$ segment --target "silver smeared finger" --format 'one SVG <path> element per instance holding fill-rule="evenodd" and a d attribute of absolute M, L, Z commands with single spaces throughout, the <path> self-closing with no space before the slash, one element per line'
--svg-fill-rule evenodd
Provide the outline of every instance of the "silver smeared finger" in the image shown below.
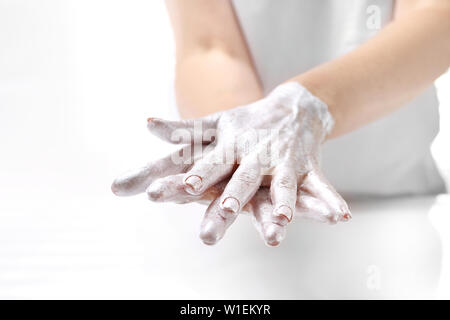
<path fill-rule="evenodd" d="M 274 207 L 273 212 L 274 216 L 283 217 L 289 222 L 292 220 L 295 209 L 296 200 L 297 196 L 297 175 L 295 169 L 291 166 L 286 164 L 282 164 L 277 167 L 272 178 L 271 186 L 270 190 L 273 207 Z"/>
<path fill-rule="evenodd" d="M 152 134 L 169 143 L 181 144 L 204 143 L 208 143 L 214 140 L 216 134 L 215 130 L 218 117 L 218 113 L 201 118 L 185 120 L 168 120 L 157 118 L 147 118 L 147 128 Z"/>
<path fill-rule="evenodd" d="M 347 221 L 351 219 L 351 214 L 347 204 L 343 198 L 342 198 L 319 170 L 315 169 L 307 173 L 302 183 L 300 189 L 305 193 L 321 201 L 321 203 L 327 206 L 330 214 L 329 219 L 332 221 Z"/>
<path fill-rule="evenodd" d="M 312 220 L 324 223 L 335 224 L 338 222 L 337 215 L 333 214 L 328 205 L 321 200 L 304 193 L 301 193 L 298 197 L 296 207 L 296 216 L 300 218 L 304 218 L 310 220 Z"/>
<path fill-rule="evenodd" d="M 286 219 L 282 219 L 283 223 L 279 223 L 279 218 L 273 215 L 273 207 L 270 201 L 269 189 L 264 187 L 259 189 L 250 202 L 252 209 L 254 225 L 261 237 L 268 246 L 278 246 L 282 242 L 286 235 L 287 225 Z"/>
<path fill-rule="evenodd" d="M 224 191 L 220 198 L 220 206 L 226 216 L 227 213 L 237 214 L 241 208 L 243 208 L 256 192 L 260 186 L 263 177 L 261 173 L 260 165 L 257 159 L 252 157 L 244 158 L 226 186 Z"/>
<path fill-rule="evenodd" d="M 196 150 L 192 151 L 190 144 L 165 157 L 151 162 L 143 167 L 129 171 L 115 179 L 111 187 L 113 193 L 119 196 L 130 196 L 144 192 L 149 185 L 155 180 L 162 177 L 181 173 L 185 172 L 192 164 L 200 152 Z"/>
<path fill-rule="evenodd" d="M 203 242 L 208 245 L 213 245 L 217 243 L 221 239 L 222 239 L 226 231 L 236 219 L 238 215 L 229 215 L 223 216 L 221 213 L 221 209 L 219 205 L 221 199 L 218 197 L 211 203 L 207 209 L 200 228 L 200 237 Z"/>

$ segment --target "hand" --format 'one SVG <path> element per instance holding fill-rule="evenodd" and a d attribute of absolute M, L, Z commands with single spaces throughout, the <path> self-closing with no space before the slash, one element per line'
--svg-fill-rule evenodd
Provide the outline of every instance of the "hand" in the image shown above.
<path fill-rule="evenodd" d="M 245 206 L 264 182 L 270 182 L 271 200 L 274 208 L 273 215 L 291 222 L 296 206 L 298 186 L 324 199 L 328 211 L 333 213 L 328 216 L 331 222 L 346 221 L 351 217 L 347 204 L 327 181 L 319 168 L 319 153 L 320 147 L 333 125 L 333 119 L 325 104 L 296 82 L 280 85 L 266 97 L 254 103 L 195 120 L 179 121 L 168 121 L 160 119 L 150 119 L 148 126 L 151 132 L 169 142 L 196 144 L 196 142 L 209 143 L 206 148 L 207 152 L 200 157 L 183 177 L 186 192 L 198 196 L 219 182 L 232 175 L 220 197 L 219 204 L 223 214 L 236 214 Z M 305 195 L 302 199 L 313 204 L 313 199 Z M 326 208 L 316 208 L 322 211 Z"/>
<path fill-rule="evenodd" d="M 223 181 L 209 188 L 202 195 L 193 195 L 186 192 L 182 174 L 157 179 L 147 189 L 147 194 L 150 200 L 158 202 L 173 202 L 177 203 L 198 202 L 205 203 L 205 199 L 209 204 L 201 226 L 200 237 L 207 244 L 214 244 L 223 237 L 227 229 L 238 216 L 230 214 L 225 215 L 219 205 L 220 197 L 228 181 Z M 312 174 L 304 180 L 297 193 L 297 203 L 294 215 L 298 218 L 303 218 L 331 224 L 335 224 L 338 220 L 335 212 L 329 204 L 331 190 L 327 188 L 328 183 L 324 177 L 316 176 Z M 267 245 L 276 246 L 283 240 L 286 234 L 287 220 L 273 215 L 273 208 L 269 188 L 261 186 L 248 204 L 242 209 L 241 213 L 249 213 L 253 218 L 253 223 Z"/>
<path fill-rule="evenodd" d="M 169 202 L 182 203 L 197 202 L 209 205 L 207 209 L 200 228 L 200 237 L 205 244 L 213 245 L 222 238 L 227 230 L 235 220 L 238 215 L 223 215 L 219 203 L 219 198 L 225 188 L 227 181 L 223 181 L 209 188 L 202 195 L 193 195 L 186 192 L 182 173 L 164 176 L 167 172 L 174 172 L 176 168 L 168 156 L 146 166 L 116 179 L 112 186 L 114 193 L 118 195 L 128 195 L 135 194 L 139 189 L 142 193 L 145 189 L 150 200 L 158 202 Z M 266 244 L 272 246 L 278 245 L 285 238 L 287 225 L 286 220 L 274 217 L 272 213 L 273 208 L 268 187 L 261 187 L 247 205 L 243 208 L 241 212 L 250 214 L 255 227 Z M 327 203 L 328 198 L 327 191 L 319 187 L 324 184 L 313 179 L 323 179 L 323 177 L 311 177 L 300 186 L 297 196 L 297 205 L 295 213 L 296 218 L 305 218 L 332 224 L 336 222 L 335 215 L 333 211 Z M 147 181 L 153 181 L 147 189 Z M 156 170 L 156 168 L 163 168 L 163 170 Z M 165 177 L 156 178 L 161 175 Z"/>
<path fill-rule="evenodd" d="M 173 201 L 179 203 L 184 203 L 193 201 L 211 203 L 204 218 L 201 230 L 201 237 L 205 243 L 212 244 L 222 238 L 225 231 L 235 219 L 237 215 L 224 215 L 218 197 L 222 193 L 228 182 L 223 181 L 206 189 L 201 193 L 191 191 L 191 186 L 186 187 L 183 173 L 191 167 L 192 159 L 196 162 L 202 161 L 200 154 L 205 157 L 214 150 L 217 143 L 211 143 L 205 148 L 196 149 L 192 153 L 192 146 L 188 145 L 170 156 L 159 160 L 136 171 L 116 179 L 112 187 L 114 192 L 119 195 L 128 195 L 142 192 L 146 189 L 150 199 L 156 201 Z M 335 191 L 322 175 L 315 161 L 308 172 L 303 178 L 295 195 L 297 204 L 295 211 L 296 215 L 325 222 L 334 223 L 340 220 L 345 221 L 351 217 L 345 202 Z M 174 138 L 183 143 L 192 143 L 199 139 L 205 143 L 211 141 L 212 135 L 207 131 L 216 128 L 221 113 L 200 120 L 174 121 L 167 121 L 159 119 L 152 119 L 149 123 L 149 130 L 163 139 L 173 142 Z M 291 220 L 292 216 L 288 219 L 283 215 L 272 215 L 271 197 L 267 188 L 260 188 L 248 205 L 243 207 L 243 211 L 249 211 L 254 217 L 255 225 L 268 245 L 277 245 L 284 238 L 287 221 Z M 200 133 L 195 131 L 196 124 L 204 127 Z M 340 206 L 345 212 L 343 216 L 336 208 Z M 189 160 L 180 162 L 179 158 Z"/>
<path fill-rule="evenodd" d="M 184 147 L 176 152 L 166 157 L 157 160 L 136 170 L 133 170 L 115 179 L 111 187 L 113 193 L 119 196 L 128 196 L 146 192 L 150 200 L 162 202 L 171 202 L 180 203 L 197 202 L 209 205 L 207 209 L 201 225 L 200 236 L 204 243 L 212 245 L 224 236 L 226 230 L 234 221 L 236 217 L 231 215 L 223 218 L 217 201 L 226 186 L 226 182 L 221 182 L 213 186 L 200 195 L 193 195 L 185 191 L 185 186 L 183 182 L 183 175 L 191 165 L 177 164 L 173 163 L 172 158 L 176 156 L 185 155 L 186 158 L 191 157 L 195 159 L 196 155 L 191 153 L 190 147 Z M 284 237 L 286 232 L 286 225 L 281 225 L 270 222 L 271 216 L 271 207 L 267 188 L 262 188 L 258 191 L 251 204 L 244 207 L 242 212 L 250 213 L 254 217 L 253 222 L 267 244 L 273 246 L 279 244 Z"/>

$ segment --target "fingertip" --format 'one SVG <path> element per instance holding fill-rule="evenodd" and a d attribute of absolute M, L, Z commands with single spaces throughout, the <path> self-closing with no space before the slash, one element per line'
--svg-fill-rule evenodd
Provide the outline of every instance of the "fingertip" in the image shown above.
<path fill-rule="evenodd" d="M 220 204 L 220 208 L 225 211 L 228 212 L 235 214 L 238 213 L 238 212 L 240 208 L 240 204 L 238 200 L 236 198 L 232 197 L 226 197 Z"/>
<path fill-rule="evenodd" d="M 153 132 L 153 129 L 158 129 L 162 123 L 162 119 L 151 117 L 149 118 L 147 118 L 147 127 L 149 130 Z"/>
<path fill-rule="evenodd" d="M 119 194 L 119 190 L 116 183 L 116 181 L 115 179 L 111 185 L 111 190 L 113 194 L 118 196 Z"/>
<path fill-rule="evenodd" d="M 209 221 L 201 227 L 200 234 L 200 238 L 203 242 L 204 244 L 209 245 L 214 245 L 220 240 L 223 235 L 223 232 L 221 232 L 220 227 L 212 221 Z"/>
<path fill-rule="evenodd" d="M 116 178 L 111 185 L 111 190 L 114 195 L 119 196 L 125 196 L 129 195 L 129 192 L 126 191 L 131 188 L 129 186 L 129 182 L 127 179 L 117 178 Z"/>
<path fill-rule="evenodd" d="M 146 190 L 146 193 L 149 200 L 154 201 L 158 201 L 162 198 L 163 194 L 163 191 L 160 185 L 156 183 L 151 184 Z"/>
<path fill-rule="evenodd" d="M 285 236 L 285 228 L 281 226 L 274 223 L 269 223 L 264 226 L 264 238 L 266 245 L 273 247 L 276 246 L 280 245 Z"/>
<path fill-rule="evenodd" d="M 212 246 L 216 244 L 218 240 L 214 235 L 206 233 L 202 233 L 201 232 L 200 237 L 202 241 L 205 245 Z"/>
<path fill-rule="evenodd" d="M 334 225 L 338 223 L 340 219 L 340 216 L 336 214 L 332 214 L 334 215 L 329 216 L 328 221 L 330 225 Z"/>
<path fill-rule="evenodd" d="M 120 196 L 130 196 L 145 192 L 144 191 L 152 177 L 152 171 L 147 167 L 142 167 L 136 169 L 130 170 L 124 173 L 119 176 L 112 182 L 111 186 L 111 190 L 115 195 Z"/>

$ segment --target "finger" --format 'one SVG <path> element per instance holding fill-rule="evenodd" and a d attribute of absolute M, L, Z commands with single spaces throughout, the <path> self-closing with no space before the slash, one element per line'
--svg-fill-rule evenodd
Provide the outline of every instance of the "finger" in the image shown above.
<path fill-rule="evenodd" d="M 220 199 L 219 197 L 212 202 L 206 211 L 205 215 L 201 224 L 200 231 L 200 237 L 203 242 L 208 245 L 213 245 L 217 243 L 221 239 L 222 239 L 226 231 L 236 219 L 238 215 L 223 215 L 220 206 L 219 207 Z"/>
<path fill-rule="evenodd" d="M 261 184 L 262 178 L 260 165 L 257 159 L 245 159 L 239 166 L 228 183 L 223 193 L 220 198 L 220 206 L 223 211 L 227 213 L 237 214 L 246 204 L 256 192 Z"/>
<path fill-rule="evenodd" d="M 316 169 L 309 172 L 306 176 L 300 188 L 305 192 L 315 198 L 319 200 L 328 207 L 330 214 L 329 219 L 336 221 L 346 221 L 350 220 L 352 216 L 349 209 L 347 204 L 344 199 L 340 196 L 331 184 L 327 181 L 322 172 Z"/>
<path fill-rule="evenodd" d="M 150 132 L 164 141 L 171 143 L 180 144 L 203 143 L 211 142 L 215 136 L 215 130 L 218 117 L 218 114 L 214 114 L 202 118 L 174 121 L 157 118 L 147 118 L 147 126 Z"/>
<path fill-rule="evenodd" d="M 153 182 L 146 190 L 149 200 L 157 202 L 166 202 L 185 203 L 194 202 L 209 203 L 217 198 L 222 192 L 225 186 L 225 182 L 220 183 L 209 188 L 202 195 L 193 195 L 185 191 L 185 186 L 183 182 L 183 178 L 184 174 L 179 174 L 160 178 Z"/>
<path fill-rule="evenodd" d="M 282 165 L 277 167 L 275 172 L 273 176 L 270 190 L 272 203 L 274 208 L 273 212 L 274 216 L 286 219 L 288 223 L 292 220 L 297 196 L 297 175 L 295 171 L 292 166 L 286 165 Z"/>
<path fill-rule="evenodd" d="M 218 154 L 213 151 L 200 160 L 196 162 L 193 166 L 184 176 L 184 184 L 187 192 L 195 195 L 200 194 L 212 186 L 216 184 L 232 173 L 234 167 L 234 163 L 229 164 L 225 163 L 222 159 L 218 159 Z"/>
<path fill-rule="evenodd" d="M 270 202 L 270 197 L 269 193 L 268 188 L 260 188 L 252 199 L 251 202 L 253 217 L 254 217 L 253 222 L 257 230 L 262 238 L 268 246 L 278 246 L 284 239 L 286 235 L 287 223 L 280 224 L 276 216 L 273 215 L 273 207 Z M 282 220 L 286 221 L 285 219 Z"/>
<path fill-rule="evenodd" d="M 155 180 L 161 177 L 182 173 L 189 169 L 192 163 L 195 159 L 199 151 L 192 151 L 190 144 L 165 157 L 149 163 L 145 166 L 128 172 L 116 178 L 112 184 L 111 189 L 113 193 L 119 196 L 128 196 L 138 194 L 144 192 L 149 185 Z"/>
<path fill-rule="evenodd" d="M 336 219 L 336 215 L 334 215 L 326 203 L 321 200 L 311 196 L 305 193 L 301 193 L 298 198 L 296 206 L 296 214 L 299 218 L 303 218 L 320 222 L 324 223 L 335 224 L 339 221 Z"/>

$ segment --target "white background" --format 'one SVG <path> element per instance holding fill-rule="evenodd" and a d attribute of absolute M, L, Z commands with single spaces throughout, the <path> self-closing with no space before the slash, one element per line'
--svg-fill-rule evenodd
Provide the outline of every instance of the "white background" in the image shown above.
<path fill-rule="evenodd" d="M 165 154 L 172 149 L 149 135 L 146 130 L 146 118 L 150 116 L 174 118 L 176 113 L 171 96 L 170 86 L 173 75 L 173 43 L 163 1 L 135 0 L 131 1 L 105 0 L 0 0 L 0 298 L 163 298 L 240 297 L 232 279 L 241 272 L 252 288 L 243 297 L 349 297 L 353 294 L 322 295 L 315 282 L 310 285 L 311 294 L 296 295 L 294 288 L 287 288 L 288 293 L 284 294 L 283 279 L 266 277 L 281 270 L 280 275 L 289 268 L 277 263 L 300 250 L 292 241 L 283 248 L 265 248 L 245 217 L 231 230 L 223 243 L 215 247 L 207 247 L 200 243 L 197 234 L 203 207 L 195 204 L 184 206 L 154 204 L 141 197 L 123 199 L 114 197 L 108 187 L 117 174 Z M 449 173 L 450 155 L 448 145 L 449 76 L 439 80 L 439 93 L 443 110 L 443 130 L 433 150 L 444 172 Z M 444 265 L 449 254 L 447 209 L 438 209 L 443 212 L 434 223 L 443 239 Z M 450 277 L 443 271 L 438 296 L 450 297 Z M 261 275 L 251 270 L 253 261 L 262 261 L 267 268 Z M 399 207 L 394 205 L 385 211 L 394 216 Z M 345 288 L 334 285 L 335 292 L 344 292 Z M 377 218 L 372 220 L 370 230 L 376 228 Z M 410 221 L 398 220 L 407 226 Z"/>

